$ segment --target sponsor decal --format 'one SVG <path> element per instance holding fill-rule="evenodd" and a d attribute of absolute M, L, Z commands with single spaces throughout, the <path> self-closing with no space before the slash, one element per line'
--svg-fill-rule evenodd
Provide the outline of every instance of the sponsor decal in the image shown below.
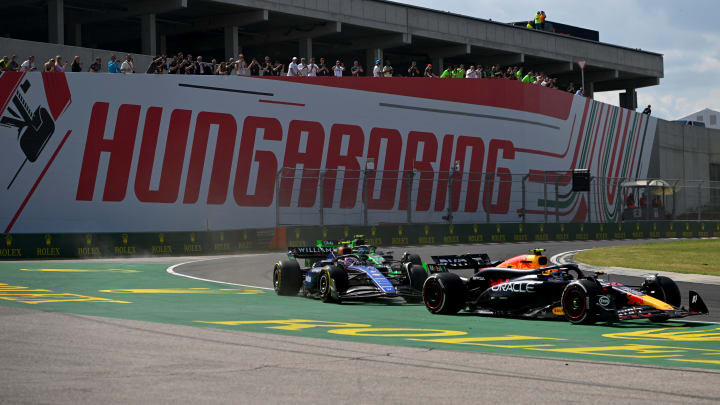
<path fill-rule="evenodd" d="M 607 307 L 610 305 L 611 301 L 610 297 L 609 297 L 605 295 L 602 295 L 598 297 L 598 304 L 602 306 L 603 307 Z"/>
<path fill-rule="evenodd" d="M 504 282 L 504 283 L 492 285 L 491 290 L 495 292 L 505 292 L 528 293 L 535 293 L 535 283 L 527 282 Z"/>

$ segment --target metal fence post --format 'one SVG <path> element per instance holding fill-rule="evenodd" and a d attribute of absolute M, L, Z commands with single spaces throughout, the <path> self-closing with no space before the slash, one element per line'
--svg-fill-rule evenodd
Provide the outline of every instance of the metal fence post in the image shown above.
<path fill-rule="evenodd" d="M 408 224 L 412 223 L 412 185 L 415 173 L 413 169 L 405 172 L 407 181 L 407 222 Z"/>
<path fill-rule="evenodd" d="M 280 227 L 280 203 L 279 199 L 280 193 L 280 188 L 281 176 L 284 169 L 285 168 L 281 168 L 277 173 L 276 177 L 275 188 L 275 202 L 276 210 L 275 214 L 276 218 L 276 227 Z"/>
<path fill-rule="evenodd" d="M 556 176 L 555 187 L 555 211 L 556 223 L 560 223 L 559 212 L 559 187 L 558 182 L 559 180 Z"/>
<path fill-rule="evenodd" d="M 371 171 L 366 169 L 363 173 L 363 186 L 362 190 L 363 210 L 363 225 L 366 226 L 368 225 L 368 202 L 369 198 L 368 185 L 368 176 Z"/>
<path fill-rule="evenodd" d="M 527 175 L 523 176 L 521 184 L 522 199 L 522 203 L 521 220 L 523 224 L 526 223 L 526 180 L 529 178 L 530 174 L 528 173 Z"/>
<path fill-rule="evenodd" d="M 697 220 L 700 221 L 702 217 L 702 182 L 700 182 L 698 186 L 698 211 Z"/>
<path fill-rule="evenodd" d="M 592 183 L 592 182 L 594 178 L 593 176 L 590 176 L 588 184 L 587 201 L 587 203 L 588 223 L 592 223 L 591 197 Z"/>
<path fill-rule="evenodd" d="M 495 173 L 486 173 L 485 187 L 484 198 L 485 203 L 484 206 L 486 213 L 486 223 L 490 224 L 490 206 L 492 203 L 492 196 L 494 188 L 494 179 Z"/>
<path fill-rule="evenodd" d="M 454 169 L 453 167 L 453 169 L 449 175 L 447 199 L 447 219 L 448 223 L 452 224 L 452 202 L 453 184 L 453 180 L 456 173 Z"/>
<path fill-rule="evenodd" d="M 321 171 L 320 174 L 319 179 L 320 183 L 319 192 L 319 209 L 320 225 L 323 226 L 324 224 L 324 182 L 326 175 L 327 171 Z"/>
<path fill-rule="evenodd" d="M 544 181 L 543 185 L 544 189 L 544 223 L 546 223 L 547 225 L 548 219 L 548 211 L 547 207 L 548 201 L 547 178 L 547 171 L 545 171 L 544 174 Z"/>

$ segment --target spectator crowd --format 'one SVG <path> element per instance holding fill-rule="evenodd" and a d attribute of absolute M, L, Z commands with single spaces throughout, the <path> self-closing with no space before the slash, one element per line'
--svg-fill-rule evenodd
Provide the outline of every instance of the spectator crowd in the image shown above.
<path fill-rule="evenodd" d="M 179 53 L 170 57 L 163 55 L 153 58 L 144 72 L 148 74 L 221 75 L 254 76 L 284 76 L 313 77 L 331 76 L 340 77 L 348 75 L 354 77 L 365 76 L 366 69 L 355 59 L 348 70 L 340 59 L 333 64 L 327 63 L 325 58 L 313 58 L 293 57 L 286 66 L 278 59 L 272 60 L 268 55 L 260 60 L 254 57 L 246 57 L 242 54 L 223 62 L 212 58 L 209 62 L 204 61 L 202 56 L 194 57 L 190 54 Z M 519 66 L 504 67 L 499 65 L 486 66 L 476 65 L 453 64 L 445 68 L 439 76 L 434 73 L 432 65 L 427 63 L 422 72 L 416 61 L 412 61 L 408 69 L 394 70 L 390 60 L 377 59 L 372 69 L 368 69 L 367 75 L 375 77 L 390 77 L 463 78 L 495 78 L 511 80 L 559 89 L 557 78 L 552 78 L 540 71 L 535 71 Z M 112 55 L 105 68 L 101 59 L 97 57 L 91 65 L 85 70 L 78 55 L 74 57 L 70 66 L 59 55 L 37 65 L 33 55 L 19 63 L 16 55 L 0 58 L 0 71 L 10 71 L 81 72 L 85 71 L 98 73 L 105 71 L 112 74 L 132 74 L 142 70 L 135 65 L 132 55 L 128 54 L 122 59 Z M 566 91 L 584 96 L 583 88 L 577 88 L 571 82 Z M 536 19 L 540 25 L 544 20 L 544 12 L 538 12 Z"/>

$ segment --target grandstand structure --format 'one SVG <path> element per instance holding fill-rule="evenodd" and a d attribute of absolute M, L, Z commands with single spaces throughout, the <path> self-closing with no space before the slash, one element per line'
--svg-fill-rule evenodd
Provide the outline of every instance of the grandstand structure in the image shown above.
<path fill-rule="evenodd" d="M 241 52 L 260 58 L 266 56 L 286 62 L 291 56 L 326 57 L 331 65 L 337 58 L 350 65 L 355 58 L 369 68 L 376 59 L 390 59 L 398 72 L 412 60 L 432 64 L 437 73 L 447 64 L 472 63 L 522 66 L 560 78 L 561 83 L 580 82 L 580 70 L 576 62 L 586 60 L 585 77 L 586 95 L 591 96 L 594 92 L 622 90 L 620 102 L 623 107 L 636 108 L 636 89 L 656 85 L 663 76 L 663 57 L 659 54 L 556 33 L 529 29 L 510 24 L 380 0 L 14 0 L 3 0 L 0 4 L 0 14 L 13 17 L 3 19 L 0 46 L 6 54 L 16 53 L 21 60 L 31 51 L 41 60 L 58 54 L 57 45 L 79 47 L 62 49 L 67 53 L 84 55 L 87 65 L 94 56 L 108 56 L 107 49 L 134 54 L 142 69 L 152 55 L 182 52 L 220 60 L 229 58 Z"/>

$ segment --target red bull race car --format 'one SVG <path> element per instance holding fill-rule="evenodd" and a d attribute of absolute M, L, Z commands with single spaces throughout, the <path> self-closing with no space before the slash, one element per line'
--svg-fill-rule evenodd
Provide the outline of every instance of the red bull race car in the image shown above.
<path fill-rule="evenodd" d="M 542 258 L 540 254 L 508 259 L 499 264 L 482 267 L 471 277 L 466 278 L 450 272 L 432 274 L 425 281 L 423 287 L 423 301 L 430 312 L 438 314 L 454 314 L 462 310 L 487 315 L 534 318 L 563 318 L 575 324 L 592 324 L 599 321 L 609 322 L 634 319 L 647 319 L 659 321 L 709 313 L 708 309 L 699 294 L 693 291 L 689 292 L 689 310 L 681 306 L 681 294 L 675 282 L 667 277 L 655 275 L 647 277 L 640 286 L 632 287 L 600 279 L 601 272 L 586 274 L 575 265 L 541 266 L 533 268 Z M 479 264 L 466 261 L 463 267 L 459 264 L 452 268 L 470 268 Z"/>

